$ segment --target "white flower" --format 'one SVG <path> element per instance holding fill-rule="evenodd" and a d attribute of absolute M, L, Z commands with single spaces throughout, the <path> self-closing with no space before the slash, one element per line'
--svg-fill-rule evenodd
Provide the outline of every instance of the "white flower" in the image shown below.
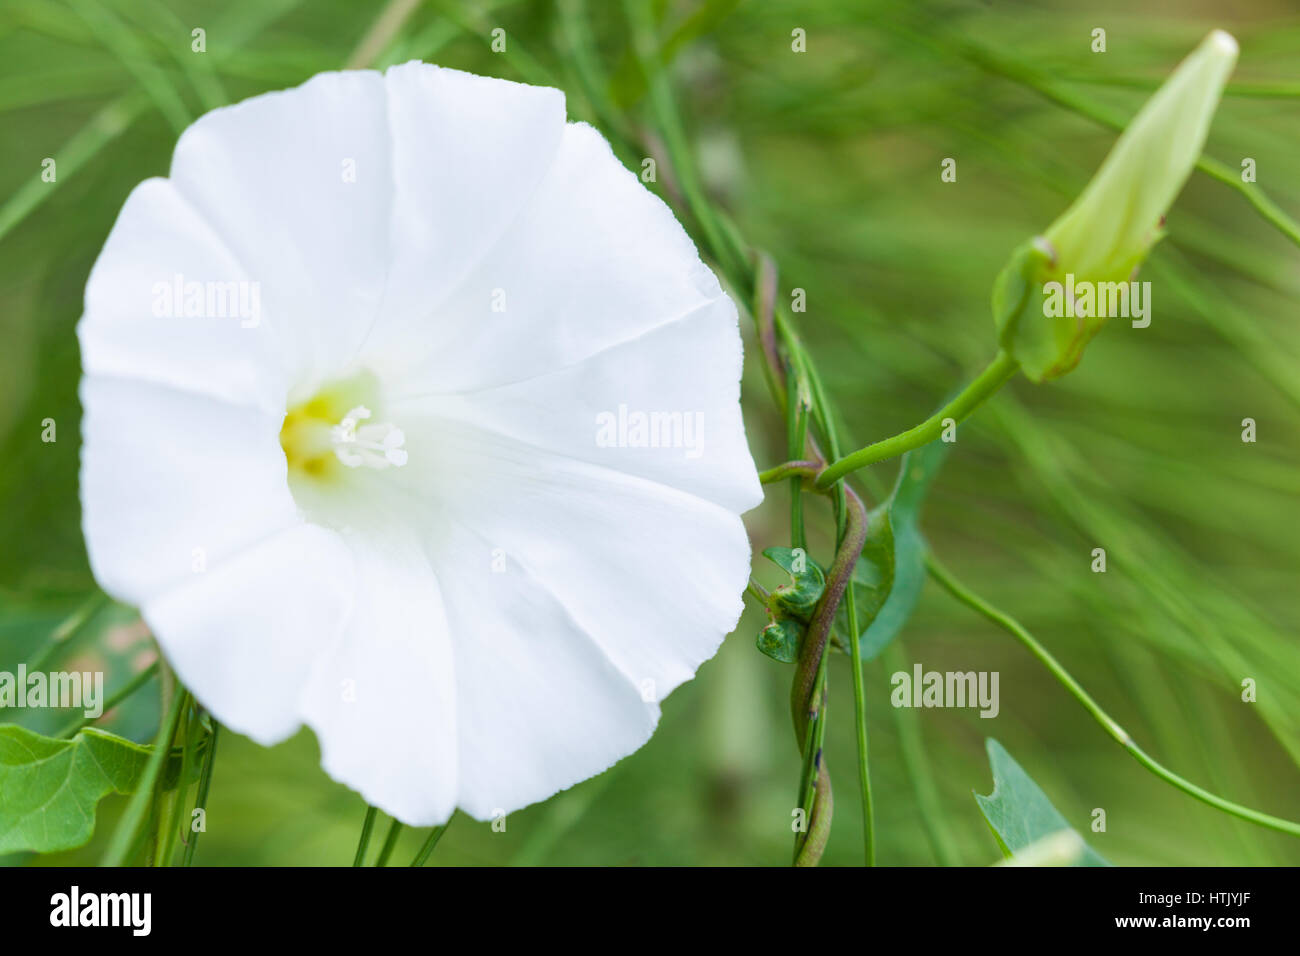
<path fill-rule="evenodd" d="M 309 724 L 319 737 L 325 770 L 407 824 L 444 822 L 457 805 L 479 820 L 524 806 L 605 769 L 650 738 L 664 697 L 712 655 L 739 617 L 751 550 L 739 515 L 762 498 L 738 406 L 741 353 L 735 309 L 669 210 L 620 165 L 596 130 L 566 121 L 562 93 L 414 63 L 386 72 L 323 73 L 301 86 L 207 113 L 180 137 L 168 179 L 150 179 L 133 190 L 91 274 L 79 333 L 84 361 L 82 491 L 86 543 L 97 579 L 112 596 L 138 606 L 182 680 L 224 724 L 268 745 Z M 697 426 L 682 448 L 680 423 Z"/>

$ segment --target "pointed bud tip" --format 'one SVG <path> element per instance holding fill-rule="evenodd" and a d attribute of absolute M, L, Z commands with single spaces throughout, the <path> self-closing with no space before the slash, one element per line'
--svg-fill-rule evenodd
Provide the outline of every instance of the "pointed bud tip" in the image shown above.
<path fill-rule="evenodd" d="M 1050 240 L 1044 236 L 1040 235 L 1035 237 L 1032 241 L 1033 246 L 1041 253 L 1052 268 L 1055 268 L 1057 259 L 1055 249 Z"/>
<path fill-rule="evenodd" d="M 1239 51 L 1238 43 L 1232 35 L 1222 30 L 1216 29 L 1210 34 L 1209 43 L 1222 55 L 1235 58 Z"/>

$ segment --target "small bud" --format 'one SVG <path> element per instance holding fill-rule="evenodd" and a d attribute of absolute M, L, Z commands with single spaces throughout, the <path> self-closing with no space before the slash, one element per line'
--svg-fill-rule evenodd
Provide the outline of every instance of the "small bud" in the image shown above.
<path fill-rule="evenodd" d="M 765 550 L 764 555 L 790 574 L 791 583 L 777 588 L 765 598 L 770 621 L 759 634 L 756 643 L 759 650 L 767 656 L 782 663 L 791 663 L 796 661 L 803 631 L 825 589 L 825 577 L 821 568 L 809 559 L 802 548 L 773 547 Z"/>
<path fill-rule="evenodd" d="M 1039 382 L 1059 377 L 1076 366 L 1088 341 L 1104 324 L 1105 316 L 1044 315 L 1043 284 L 1073 276 L 1076 283 L 1128 283 L 1164 232 L 1164 217 L 1197 163 L 1223 88 L 1237 58 L 1237 43 L 1227 32 L 1215 30 L 1182 63 L 1129 124 L 1091 181 L 1071 206 L 1042 235 L 1018 247 L 994 284 L 993 306 L 1003 348 L 1019 362 L 1027 377 Z"/>
<path fill-rule="evenodd" d="M 769 611 L 775 619 L 790 618 L 806 624 L 825 589 L 825 579 L 822 569 L 814 562 L 808 559 L 803 549 L 774 547 L 763 550 L 764 555 L 777 564 L 790 575 L 791 583 L 779 586 L 772 591 L 768 599 Z"/>

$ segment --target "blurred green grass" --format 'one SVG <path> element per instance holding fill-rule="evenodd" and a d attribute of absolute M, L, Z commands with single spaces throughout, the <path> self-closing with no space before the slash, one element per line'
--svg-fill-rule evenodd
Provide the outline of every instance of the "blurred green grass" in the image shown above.
<path fill-rule="evenodd" d="M 1300 18 L 1288 4 L 1133 3 L 825 2 L 654 3 L 673 58 L 666 64 L 709 199 L 781 265 L 781 291 L 807 289 L 808 311 L 795 317 L 854 447 L 914 424 L 992 354 L 988 290 L 1010 249 L 1057 215 L 1106 153 L 1114 134 L 971 59 L 969 49 L 1027 68 L 1123 117 L 1211 27 L 1225 27 L 1241 41 L 1241 61 L 1206 151 L 1235 170 L 1244 155 L 1257 159 L 1260 189 L 1300 216 L 1299 99 Z M 1156 303 L 1151 328 L 1108 327 L 1073 374 L 1047 388 L 1016 382 L 965 426 L 924 515 L 927 538 L 952 571 L 1025 623 L 1150 753 L 1194 781 L 1257 809 L 1300 817 L 1300 602 L 1296 597 L 1300 511 L 1300 328 L 1295 324 L 1300 252 L 1224 185 L 1196 175 L 1169 216 L 1169 236 L 1147 265 Z M 79 358 L 73 333 L 87 272 L 131 186 L 167 170 L 177 117 L 298 81 L 348 61 L 381 7 L 337 0 L 136 3 L 125 0 L 5 0 L 0 15 L 0 409 L 0 668 L 21 661 L 93 587 L 81 541 L 76 490 Z M 880 863 L 921 865 L 935 860 L 900 744 L 899 721 L 914 720 L 937 791 L 940 826 L 958 863 L 992 863 L 998 853 L 970 793 L 991 788 L 982 739 L 995 734 L 1099 852 L 1118 864 L 1300 864 L 1300 841 L 1228 818 L 1167 787 L 1140 768 L 1008 637 L 929 586 L 899 645 L 903 660 L 937 670 L 999 670 L 1003 706 L 993 721 L 965 711 L 892 711 L 885 665 L 866 667 Z M 799 762 L 788 720 L 788 671 L 753 650 L 761 616 L 749 611 L 716 659 L 665 703 L 663 725 L 647 747 L 606 774 L 510 817 L 505 834 L 459 817 L 434 857 L 444 863 L 773 864 L 787 861 Z M 619 3 L 424 2 L 378 56 L 378 66 L 411 58 L 565 88 L 571 114 L 616 135 L 653 132 Z M 229 734 L 222 741 L 200 862 L 333 864 L 350 861 L 364 805 L 318 770 L 315 741 L 305 733 L 269 751 Z M 833 661 L 828 748 L 839 810 L 825 863 L 861 860 L 848 667 Z M 760 468 L 781 460 L 785 431 L 766 393 L 751 338 L 744 387 L 750 441 Z M 603 70 L 614 79 L 615 116 L 586 96 L 562 24 L 575 6 L 585 9 Z M 785 491 L 778 487 L 748 521 L 755 549 L 787 542 Z M 118 806 L 109 801 L 93 846 L 41 862 L 94 862 Z M 116 729 L 145 739 L 156 709 L 145 699 Z M 43 157 L 59 159 L 57 187 L 38 180 Z M 188 54 L 191 28 L 207 29 L 208 54 Z M 1092 547 L 1108 549 L 1108 573 L 1089 573 Z M 1086 831 L 1092 807 L 1107 809 L 1107 833 Z M 1257 679 L 1259 703 L 1240 702 L 1241 678 Z M 1240 420 L 1259 422 L 1259 443 L 1240 442 Z M 487 32 L 507 29 L 507 53 L 491 53 Z M 1089 52 L 1093 27 L 1107 28 L 1108 52 Z M 57 419 L 58 443 L 38 441 L 43 418 Z M 957 158 L 957 183 L 939 181 L 942 158 Z M 792 28 L 808 31 L 808 53 L 790 52 Z M 396 858 L 413 855 L 423 834 L 407 832 Z M 830 517 L 812 504 L 809 525 L 826 529 Z"/>

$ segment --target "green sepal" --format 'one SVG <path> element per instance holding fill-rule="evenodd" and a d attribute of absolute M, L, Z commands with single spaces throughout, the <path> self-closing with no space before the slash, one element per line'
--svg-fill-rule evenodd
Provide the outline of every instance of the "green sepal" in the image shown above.
<path fill-rule="evenodd" d="M 1037 383 L 1063 373 L 1076 364 L 1081 350 L 1072 348 L 1073 336 L 1070 328 L 1058 327 L 1057 321 L 1044 316 L 1043 284 L 1050 280 L 1054 264 L 1050 248 L 1042 237 L 1035 237 L 1016 247 L 995 280 L 992 293 L 992 310 L 997 329 L 1000 348 L 1017 361 L 1025 375 Z"/>

